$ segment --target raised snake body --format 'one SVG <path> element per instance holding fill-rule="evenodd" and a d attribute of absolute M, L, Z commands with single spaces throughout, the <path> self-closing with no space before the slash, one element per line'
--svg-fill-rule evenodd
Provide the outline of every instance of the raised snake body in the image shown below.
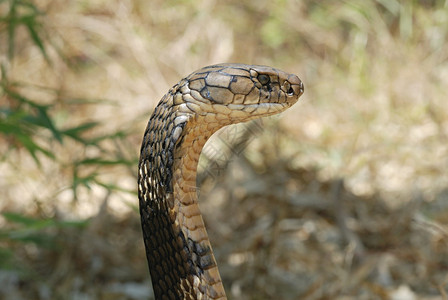
<path fill-rule="evenodd" d="M 200 153 L 206 141 L 215 131 L 224 126 L 278 113 L 293 105 L 304 92 L 303 84 L 297 76 L 270 67 L 238 64 L 221 64 L 203 68 L 191 74 L 172 87 L 156 107 L 149 121 L 144 135 L 139 163 L 138 192 L 144 241 L 154 292 L 156 299 L 227 299 L 197 202 L 196 183 L 196 170 Z"/>

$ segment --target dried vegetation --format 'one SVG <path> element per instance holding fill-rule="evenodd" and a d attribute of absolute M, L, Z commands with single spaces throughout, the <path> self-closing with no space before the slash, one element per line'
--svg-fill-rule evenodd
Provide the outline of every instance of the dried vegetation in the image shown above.
<path fill-rule="evenodd" d="M 136 167 L 141 137 L 152 108 L 171 85 L 195 69 L 218 62 L 239 62 L 270 65 L 298 74 L 305 83 L 305 95 L 297 105 L 277 118 L 235 126 L 219 132 L 206 147 L 199 166 L 200 204 L 230 300 L 239 299 L 447 299 L 448 283 L 448 72 L 448 3 L 444 1 L 353 0 L 341 1 L 195 1 L 115 1 L 10 0 L 0 2 L 0 191 L 0 299 L 146 299 L 152 294 L 141 237 L 136 195 Z"/>

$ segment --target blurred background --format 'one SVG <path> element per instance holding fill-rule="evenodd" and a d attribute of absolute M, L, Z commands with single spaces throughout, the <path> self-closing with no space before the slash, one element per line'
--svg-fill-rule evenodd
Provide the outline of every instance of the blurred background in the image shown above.
<path fill-rule="evenodd" d="M 305 93 L 294 107 L 276 117 L 230 127 L 217 133 L 206 146 L 199 165 L 200 205 L 229 299 L 448 299 L 448 2 L 444 0 L 399 1 L 395 0 L 298 1 L 288 0 L 233 1 L 193 0 L 174 1 L 110 0 L 74 1 L 52 0 L 0 0 L 0 299 L 149 299 L 153 298 L 141 234 L 136 188 L 137 163 L 143 131 L 153 108 L 170 87 L 194 70 L 210 64 L 232 62 L 269 65 L 298 75 L 305 83 Z"/>

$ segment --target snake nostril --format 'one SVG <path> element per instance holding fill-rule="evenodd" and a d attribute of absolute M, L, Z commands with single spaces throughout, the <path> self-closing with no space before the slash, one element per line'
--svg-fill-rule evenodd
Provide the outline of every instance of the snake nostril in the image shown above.
<path fill-rule="evenodd" d="M 294 94 L 294 91 L 292 87 L 289 87 L 288 91 L 287 92 L 288 95 L 291 96 Z"/>

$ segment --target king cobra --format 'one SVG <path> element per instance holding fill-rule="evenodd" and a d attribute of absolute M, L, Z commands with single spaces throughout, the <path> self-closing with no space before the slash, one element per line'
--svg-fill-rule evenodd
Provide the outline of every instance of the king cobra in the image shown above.
<path fill-rule="evenodd" d="M 221 127 L 279 113 L 295 104 L 304 91 L 303 82 L 296 76 L 271 67 L 239 64 L 220 64 L 203 68 L 191 74 L 172 87 L 155 108 L 145 131 L 140 154 L 138 178 L 138 192 L 142 229 L 148 264 L 156 299 L 227 299 L 212 249 L 198 205 L 196 186 L 196 172 L 200 153 L 208 138 Z"/>

